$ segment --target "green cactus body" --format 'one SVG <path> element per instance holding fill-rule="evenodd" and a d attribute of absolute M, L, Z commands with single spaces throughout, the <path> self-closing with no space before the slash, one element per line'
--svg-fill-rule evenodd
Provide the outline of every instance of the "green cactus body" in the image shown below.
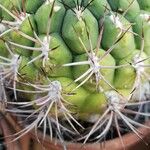
<path fill-rule="evenodd" d="M 79 5 L 81 5 L 81 1 L 83 0 L 73 0 L 75 1 L 69 0 L 64 0 L 60 1 L 65 4 L 64 5 L 68 8 L 71 7 L 69 8 L 73 8 Z M 84 0 L 83 3 L 85 3 Z"/>
<path fill-rule="evenodd" d="M 101 49 L 97 51 L 99 52 L 94 52 L 97 54 L 93 56 L 91 52 L 91 56 L 88 57 L 87 54 L 85 54 L 79 55 L 75 57 L 75 62 L 78 62 L 87 61 L 91 59 L 91 61 L 90 65 L 84 65 L 74 66 L 73 69 L 73 74 L 75 79 L 79 78 L 82 74 L 86 73 L 89 69 L 93 67 L 94 68 L 98 67 L 101 69 L 98 69 L 97 75 L 93 73 L 93 74 L 89 80 L 85 83 L 84 87 L 90 91 L 92 91 L 92 92 L 96 90 L 95 88 L 98 81 L 95 80 L 99 80 L 99 84 L 100 84 L 102 89 L 106 90 L 111 88 L 104 80 L 104 79 L 108 81 L 111 85 L 113 83 L 114 73 L 114 69 L 109 69 L 101 68 L 101 66 L 115 66 L 115 62 L 114 58 L 110 55 L 106 56 L 106 59 L 98 60 L 99 59 L 104 55 L 105 51 Z M 103 79 L 96 79 L 95 75 L 96 76 L 101 76 L 101 75 L 105 78 Z M 92 65 L 92 57 L 94 57 L 95 61 L 96 60 Z M 81 82 L 86 79 L 83 78 L 80 82 Z M 98 63 L 97 65 L 96 67 L 96 63 Z"/>
<path fill-rule="evenodd" d="M 3 95 L 5 95 L 5 88 L 10 90 L 13 94 L 15 100 L 4 100 L 1 93 L 0 98 L 4 104 L 6 103 L 12 106 L 5 110 L 14 113 L 21 113 L 21 115 L 27 115 L 27 124 L 33 122 L 19 134 L 25 133 L 35 128 L 43 126 L 44 130 L 44 137 L 48 128 L 50 129 L 50 136 L 53 137 L 53 128 L 55 128 L 55 132 L 60 134 L 55 137 L 62 137 L 61 133 L 69 132 L 69 136 L 72 134 L 79 136 L 79 132 L 84 130 L 83 135 L 87 133 L 81 125 L 83 121 L 94 123 L 87 136 L 81 137 L 85 144 L 95 131 L 97 136 L 94 140 L 103 138 L 112 126 L 123 121 L 127 126 L 137 134 L 135 130 L 135 126 L 143 126 L 135 121 L 137 119 L 130 119 L 130 115 L 143 115 L 148 116 L 147 112 L 141 112 L 134 109 L 129 110 L 131 106 L 136 105 L 140 110 L 142 106 L 148 103 L 150 84 L 150 14 L 148 1 L 140 0 L 50 0 L 28 0 L 24 1 L 18 0 L 1 0 L 0 5 L 0 15 L 1 19 L 0 26 L 0 85 Z M 82 127 L 81 130 L 76 129 L 76 126 Z"/>
<path fill-rule="evenodd" d="M 11 12 L 14 11 L 12 12 L 17 13 L 16 10 L 19 10 L 20 12 L 21 6 L 21 0 L 11 0 L 13 1 L 5 0 L 1 0 L 0 5 L 1 5 L 7 9 L 9 9 L 7 10 Z M 11 21 L 15 19 L 7 13 L 7 12 L 2 9 L 2 18 L 7 20 L 11 20 Z"/>
<path fill-rule="evenodd" d="M 137 0 L 141 9 L 143 10 L 150 11 L 150 1 L 148 0 Z"/>
<path fill-rule="evenodd" d="M 40 34 L 44 34 L 47 33 L 48 27 L 48 25 L 47 27 L 49 21 L 48 20 L 50 19 L 48 19 L 50 15 L 52 10 L 53 10 L 53 11 L 50 23 L 51 28 L 50 29 L 50 33 L 55 32 L 60 32 L 60 30 L 62 25 L 63 17 L 64 19 L 65 10 L 64 6 L 60 3 L 58 2 L 54 2 L 56 3 L 53 9 L 52 6 L 52 2 L 50 2 L 47 0 L 37 11 L 35 15 L 35 19 L 37 24 L 38 30 L 38 31 Z"/>
<path fill-rule="evenodd" d="M 98 114 L 103 113 L 104 110 L 107 104 L 107 99 L 104 93 L 93 93 L 89 95 L 85 100 L 82 106 L 81 113 L 83 113 L 88 116 L 90 114 Z M 89 108 L 89 107 L 91 107 L 90 111 Z"/>
<path fill-rule="evenodd" d="M 5 44 L 3 40 L 0 40 L 0 52 L 1 56 L 7 57 L 9 53 L 8 52 L 6 49 Z"/>
<path fill-rule="evenodd" d="M 0 7 L 0 18 L 2 18 L 2 9 Z"/>
<path fill-rule="evenodd" d="M 27 15 L 23 20 L 23 22 L 19 25 L 18 29 L 19 28 L 18 30 L 24 33 L 28 36 L 33 37 L 34 35 L 33 30 L 36 30 L 36 28 L 33 16 L 30 15 L 30 16 Z M 24 37 L 19 33 L 18 34 L 17 30 L 13 31 L 10 32 L 11 39 L 13 43 L 16 43 L 22 46 L 34 47 L 32 46 L 34 46 L 34 42 Z M 19 46 L 16 46 L 15 51 L 19 54 L 29 57 L 32 53 L 32 51 L 30 50 L 28 50 Z"/>
<path fill-rule="evenodd" d="M 41 52 L 37 51 L 34 51 L 33 54 L 33 59 L 43 53 L 43 56 L 39 59 L 36 60 L 38 61 L 35 61 L 35 65 L 40 69 L 41 65 L 42 66 L 45 72 L 46 74 L 47 72 L 47 76 L 54 77 L 62 76 L 63 77 L 72 77 L 71 67 L 62 67 L 62 65 L 66 63 L 70 63 L 72 60 L 72 55 L 67 47 L 63 41 L 59 34 L 55 33 L 54 33 L 48 38 L 50 38 L 48 42 L 47 41 L 47 37 L 45 35 L 39 37 L 42 39 L 43 43 L 44 46 L 40 48 L 43 48 L 43 52 L 41 49 Z M 47 49 L 46 50 L 47 43 L 48 45 Z M 38 47 L 40 46 L 36 45 L 34 46 Z M 45 53 L 44 55 L 44 51 L 45 49 Z"/>
<path fill-rule="evenodd" d="M 74 107 L 80 108 L 83 104 L 85 100 L 88 95 L 88 93 L 85 89 L 81 87 L 75 91 L 73 91 L 74 89 L 77 85 L 76 83 L 73 83 L 73 80 L 69 78 L 61 77 L 60 78 L 52 79 L 52 81 L 55 80 L 60 82 L 61 83 L 64 94 L 63 96 L 65 100 L 72 104 L 73 104 Z M 68 94 L 68 95 L 66 94 L 67 92 Z M 71 86 L 68 86 L 69 85 Z"/>
<path fill-rule="evenodd" d="M 37 74 L 38 70 L 35 68 L 37 67 L 32 64 L 28 65 L 26 64 L 31 60 L 27 57 L 23 56 L 20 58 L 22 59 L 20 64 L 18 72 L 19 72 L 22 77 L 22 81 L 26 80 L 27 81 L 32 82 L 36 80 L 36 78 L 35 74 Z"/>
<path fill-rule="evenodd" d="M 140 34 L 140 37 L 136 36 L 135 37 L 137 47 L 139 50 L 142 46 L 142 41 L 141 37 L 143 36 L 144 42 L 144 50 L 149 56 L 150 54 L 149 48 L 150 44 L 149 42 L 150 36 L 150 20 L 149 22 L 150 13 L 145 11 L 141 11 L 140 15 L 137 17 L 136 18 L 135 23 L 136 21 L 136 25 L 134 27 L 133 25 L 134 32 L 138 34 L 139 36 Z"/>
<path fill-rule="evenodd" d="M 27 63 L 31 60 L 27 57 L 23 56 L 21 57 L 21 61 L 19 65 L 18 71 L 19 77 L 18 75 L 18 80 L 20 81 L 17 85 L 17 89 L 20 89 L 29 91 L 34 90 L 34 88 L 30 86 L 25 85 L 24 83 L 26 83 L 26 81 L 33 83 L 37 80 L 37 75 L 39 72 L 39 71 L 34 64 L 27 65 Z M 30 93 L 26 93 L 20 92 L 22 93 L 18 93 L 18 96 L 22 98 L 23 99 L 28 99 L 33 100 L 35 96 L 35 95 Z"/>
<path fill-rule="evenodd" d="M 109 3 L 113 11 L 117 11 L 125 15 L 125 16 L 131 23 L 134 22 L 135 17 L 140 13 L 140 10 L 139 5 L 137 1 L 129 0 L 128 1 L 124 0 L 108 0 Z"/>
<path fill-rule="evenodd" d="M 27 13 L 31 13 L 31 14 L 36 12 L 39 7 L 44 3 L 44 0 L 40 0 L 40 1 L 35 0 L 29 1 L 31 0 L 26 0 L 25 3 L 25 9 Z"/>
<path fill-rule="evenodd" d="M 147 65 L 149 64 L 149 60 L 142 62 L 143 59 L 147 59 L 149 57 L 143 52 L 142 51 L 141 55 L 139 50 L 134 50 L 132 54 L 131 54 L 127 57 L 119 62 L 119 65 L 122 65 L 128 63 L 126 62 L 131 63 L 131 66 L 129 67 L 119 68 L 116 70 L 116 74 L 114 82 L 116 88 L 119 89 L 131 89 L 135 83 L 136 80 L 135 79 L 137 78 L 138 74 L 137 72 L 143 71 L 142 69 L 144 68 L 139 68 L 136 66 L 136 62 L 140 61 L 141 59 L 141 64 L 143 65 Z M 146 78 L 141 76 L 140 82 L 144 83 Z M 150 69 L 145 68 L 145 72 L 150 73 L 149 70 Z M 125 76 L 127 77 L 128 75 L 128 81 L 125 77 Z M 140 55 L 140 57 L 138 56 Z M 123 84 L 120 84 L 121 83 Z"/>
<path fill-rule="evenodd" d="M 81 54 L 85 52 L 85 47 L 89 52 L 90 48 L 90 45 L 88 37 L 88 33 L 90 36 L 93 48 L 97 47 L 96 46 L 98 35 L 98 25 L 97 21 L 94 17 L 89 10 L 86 9 L 83 13 L 83 14 L 79 11 L 77 9 L 77 14 L 75 14 L 72 10 L 68 10 L 64 19 L 64 21 L 62 29 L 62 35 L 66 43 L 71 50 L 79 54 Z M 82 43 L 81 41 L 82 39 Z"/>
<path fill-rule="evenodd" d="M 98 22 L 100 18 L 104 16 L 104 14 L 108 11 L 106 10 L 111 8 L 110 7 L 107 1 L 108 0 L 104 0 L 98 1 L 100 0 L 95 0 L 93 1 L 92 1 L 90 5 L 89 4 L 88 8 L 98 20 Z M 84 5 L 86 6 L 88 3 L 88 2 Z"/>
<path fill-rule="evenodd" d="M 103 34 L 102 43 L 102 45 L 104 49 L 108 49 L 115 44 L 114 50 L 110 53 L 115 57 L 113 58 L 120 59 L 124 58 L 128 55 L 135 49 L 135 45 L 134 38 L 133 34 L 130 32 L 132 32 L 131 28 L 130 30 L 128 29 L 130 25 L 128 21 L 124 18 L 118 14 L 116 17 L 115 14 L 111 14 L 107 16 L 106 15 L 104 22 L 104 26 L 105 26 Z M 116 44 L 116 40 L 120 38 L 121 37 L 123 33 L 125 33 L 126 31 L 126 33 Z"/>

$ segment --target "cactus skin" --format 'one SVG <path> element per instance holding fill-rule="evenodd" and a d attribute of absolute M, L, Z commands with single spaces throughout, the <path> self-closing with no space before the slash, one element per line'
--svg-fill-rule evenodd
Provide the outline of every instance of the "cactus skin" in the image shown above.
<path fill-rule="evenodd" d="M 140 16 L 137 16 L 135 20 L 136 24 L 133 28 L 135 33 L 136 33 L 142 37 L 142 34 L 144 34 L 144 52 L 148 54 L 149 56 L 150 54 L 149 48 L 150 44 L 149 41 L 150 35 L 149 37 L 150 33 L 150 30 L 149 25 L 150 27 L 149 18 L 150 12 L 145 11 L 141 11 L 139 15 Z M 141 40 L 142 39 L 136 36 L 135 38 L 137 47 L 139 50 L 142 45 Z M 142 27 L 142 31 L 141 29 Z"/>
<path fill-rule="evenodd" d="M 132 67 L 123 68 L 119 68 L 115 71 L 117 72 L 116 74 L 114 83 L 116 88 L 119 89 L 131 89 L 135 81 L 136 75 L 135 69 L 131 66 Z M 139 50 L 134 50 L 132 54 L 131 54 L 127 57 L 124 59 L 118 62 L 120 63 L 117 64 L 122 65 L 127 63 L 125 62 L 131 62 L 133 61 L 135 56 L 139 54 Z M 143 52 L 141 55 L 141 60 L 144 59 L 146 59 L 148 56 Z M 149 64 L 149 61 L 145 61 L 144 64 Z M 125 78 L 123 77 L 128 76 L 128 80 Z M 145 70 L 148 71 L 148 69 Z M 144 83 L 144 78 L 143 81 Z M 121 83 L 123 84 L 120 84 Z"/>
<path fill-rule="evenodd" d="M 86 96 L 87 98 L 88 93 L 84 88 L 80 87 L 80 88 L 76 90 L 74 95 L 72 96 L 64 96 L 64 97 L 69 103 L 73 104 L 73 106 L 77 107 L 77 108 L 79 107 L 80 108 L 83 104 L 85 100 Z M 77 86 L 76 83 L 74 83 L 70 86 L 67 85 L 69 84 L 74 81 L 69 78 L 61 77 L 57 77 L 59 78 L 53 78 L 52 81 L 54 80 L 58 80 L 62 85 L 64 90 L 66 93 L 70 93 L 71 95 L 72 90 Z"/>
<path fill-rule="evenodd" d="M 93 13 L 93 15 L 97 18 L 98 22 L 100 18 L 104 16 L 104 15 L 107 11 L 105 7 L 107 7 L 107 9 L 110 9 L 110 7 L 107 1 L 108 0 L 104 0 L 98 1 L 100 0 L 95 0 L 92 2 L 91 3 L 87 8 Z M 85 4 L 85 7 L 88 3 L 87 1 Z"/>
<path fill-rule="evenodd" d="M 0 40 L 0 50 L 1 56 L 7 57 L 8 56 L 8 52 L 5 47 L 5 44 L 3 40 Z"/>
<path fill-rule="evenodd" d="M 50 49 L 57 47 L 56 49 L 49 51 L 49 59 L 46 63 L 44 69 L 48 76 L 53 77 L 72 77 L 72 73 L 70 67 L 62 68 L 61 66 L 66 63 L 70 63 L 72 60 L 72 55 L 67 47 L 63 41 L 59 34 L 55 33 L 52 33 L 50 37 L 50 41 L 49 45 Z M 35 63 L 38 69 L 41 65 L 42 67 L 42 61 L 37 60 Z M 34 51 L 32 57 L 33 55 L 33 58 L 39 55 L 39 52 Z M 43 39 L 46 38 L 44 34 L 43 36 L 39 36 L 39 38 Z M 38 47 L 38 45 L 35 45 L 35 47 Z M 63 58 L 62 56 L 63 54 Z"/>
<path fill-rule="evenodd" d="M 15 9 L 19 10 L 21 7 L 21 0 L 15 0 L 9 1 L 1 0 L 1 3 L 0 4 L 1 4 L 10 11 L 14 11 L 14 9 Z M 2 9 L 1 8 L 2 14 L 3 19 L 9 20 L 13 20 L 15 18 L 13 18 L 6 12 Z"/>
<path fill-rule="evenodd" d="M 143 10 L 150 11 L 150 4 L 149 0 L 137 0 L 141 9 Z"/>
<path fill-rule="evenodd" d="M 84 65 L 82 66 L 74 66 L 73 69 L 73 74 L 75 79 L 77 79 L 79 77 L 89 69 L 89 66 Z M 114 75 L 114 69 L 109 69 L 111 70 L 106 69 L 102 69 L 98 71 L 104 76 L 106 80 L 112 84 L 113 83 Z M 115 62 L 114 58 L 110 55 L 108 55 L 107 54 L 106 59 L 99 61 L 99 63 L 102 67 L 103 65 L 106 66 L 115 66 Z M 91 77 L 91 80 L 87 81 L 84 86 L 87 89 L 92 92 L 97 90 L 94 88 L 96 87 L 96 83 L 94 78 L 93 76 L 93 80 Z M 77 62 L 83 61 L 87 61 L 89 59 L 87 55 L 88 54 L 84 54 L 76 56 L 74 61 Z M 110 89 L 110 88 L 105 82 L 100 80 L 101 81 L 99 81 L 102 88 L 106 90 L 106 89 Z M 97 53 L 97 57 L 100 58 L 103 54 L 104 56 L 105 51 L 101 49 L 99 49 L 99 51 Z M 82 82 L 82 81 L 83 80 L 79 81 Z"/>
<path fill-rule="evenodd" d="M 44 0 L 37 1 L 35 0 L 29 1 L 31 0 L 26 0 L 25 3 L 25 9 L 27 13 L 31 13 L 31 14 L 36 12 L 40 6 L 44 3 Z"/>
<path fill-rule="evenodd" d="M 22 23 L 19 28 L 19 30 L 28 35 L 32 37 L 34 36 L 32 29 L 33 27 L 35 31 L 36 29 L 36 27 L 33 16 L 32 15 L 28 17 L 22 22 Z M 10 31 L 10 36 L 12 41 L 18 44 L 20 44 L 26 46 L 32 46 L 30 47 L 34 46 L 34 42 L 23 37 L 16 31 L 12 31 L 11 33 Z M 23 48 L 19 48 L 19 47 L 14 50 L 19 54 L 29 57 L 32 53 L 32 51 L 27 51 L 26 49 L 26 52 Z M 32 28 L 30 24 L 30 22 L 32 24 Z"/>
<path fill-rule="evenodd" d="M 3 85 L 13 93 L 15 101 L 3 100 L 2 102 L 12 106 L 7 109 L 14 108 L 8 112 L 17 112 L 21 114 L 32 113 L 27 117 L 32 123 L 19 134 L 24 133 L 38 127 L 44 126 L 43 138 L 45 134 L 48 123 L 51 138 L 53 132 L 51 126 L 54 126 L 59 138 L 62 133 L 67 132 L 79 135 L 76 125 L 84 129 L 79 122 L 86 121 L 94 124 L 91 128 L 88 134 L 83 137 L 85 144 L 94 132 L 98 132 L 98 141 L 105 136 L 113 123 L 113 119 L 117 119 L 114 122 L 122 120 L 132 130 L 139 136 L 134 129 L 134 125 L 143 126 L 135 120 L 131 120 L 127 113 L 129 113 L 128 106 L 135 105 L 139 105 L 139 109 L 143 106 L 143 100 L 147 104 L 149 99 L 150 79 L 150 41 L 150 17 L 149 2 L 145 0 L 78 0 L 43 0 L 39 1 L 35 0 L 28 0 L 24 1 L 20 0 L 1 0 L 0 5 L 0 16 L 1 20 L 0 25 L 0 84 Z M 135 111 L 131 110 L 133 114 L 139 115 L 141 111 Z M 141 115 L 147 116 L 147 111 Z M 26 113 L 23 108 L 27 109 Z"/>
<path fill-rule="evenodd" d="M 140 8 L 138 2 L 136 1 L 128 0 L 130 1 L 122 0 L 108 0 L 109 3 L 112 9 L 112 10 L 116 12 L 117 11 L 121 12 L 122 14 L 125 13 L 125 14 L 126 20 L 127 18 L 130 22 L 134 22 L 135 17 L 140 13 Z"/>
<path fill-rule="evenodd" d="M 46 1 L 37 11 L 35 14 L 35 19 L 37 24 L 38 32 L 41 34 L 45 34 L 47 31 L 48 20 L 51 10 L 52 12 L 52 7 L 51 3 L 50 3 Z M 60 32 L 60 30 L 62 23 L 63 18 L 65 13 L 65 9 L 63 5 L 61 3 L 57 2 L 56 3 L 54 7 L 54 13 L 52 18 L 51 23 L 50 33 L 56 32 Z M 58 23 L 59 21 L 59 25 Z"/>
<path fill-rule="evenodd" d="M 85 10 L 83 13 L 82 18 L 75 16 L 74 12 L 73 12 L 70 10 L 68 10 L 64 19 L 64 21 L 62 29 L 62 35 L 65 41 L 70 49 L 75 52 L 79 54 L 81 54 L 85 52 L 83 45 L 81 43 L 78 38 L 80 37 L 82 40 L 85 46 L 88 50 L 90 50 L 90 46 L 88 38 L 87 32 L 89 32 L 89 36 L 90 36 L 93 48 L 97 47 L 96 46 L 98 35 L 98 25 L 97 21 L 94 17 L 89 10 Z M 66 31 L 67 28 L 67 33 Z"/>
<path fill-rule="evenodd" d="M 106 97 L 104 93 L 93 93 L 89 95 L 85 100 L 82 106 L 81 113 L 83 113 L 87 115 L 88 116 L 90 114 L 96 114 L 103 113 L 103 109 L 105 109 L 106 105 L 107 102 Z M 89 108 L 89 107 L 91 107 L 90 111 Z M 98 107 L 100 108 L 97 108 Z"/>
<path fill-rule="evenodd" d="M 111 14 L 107 16 L 106 15 L 104 22 L 104 26 L 105 26 L 103 34 L 102 43 L 103 48 L 107 50 L 108 49 L 115 43 L 116 39 L 124 33 L 126 31 L 121 31 L 123 30 L 127 30 L 129 27 L 129 22 L 124 18 L 119 15 L 117 15 L 118 17 L 115 21 L 115 18 L 113 21 L 114 15 L 115 14 Z M 135 45 L 134 38 L 133 34 L 129 32 L 128 31 L 116 45 L 114 49 L 111 54 L 117 59 L 122 59 L 126 57 L 128 55 L 135 49 Z M 130 31 L 132 31 L 131 29 Z M 123 50 L 123 54 L 122 52 Z M 122 19 L 119 19 L 120 18 Z M 108 36 L 109 35 L 111 36 Z"/>

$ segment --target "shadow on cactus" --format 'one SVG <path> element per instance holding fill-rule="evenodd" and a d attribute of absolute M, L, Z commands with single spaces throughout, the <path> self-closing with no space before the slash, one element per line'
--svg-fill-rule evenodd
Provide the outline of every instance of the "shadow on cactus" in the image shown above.
<path fill-rule="evenodd" d="M 131 0 L 127 2 L 125 0 L 111 1 L 101 0 L 51 0 L 39 1 L 7 0 L 0 2 L 0 15 L 1 19 L 0 26 L 0 90 L 0 101 L 3 107 L 2 112 L 9 113 L 22 119 L 19 123 L 24 128 L 19 132 L 10 136 L 14 137 L 13 142 L 34 129 L 36 134 L 40 129 L 43 133 L 43 141 L 46 135 L 49 135 L 50 139 L 57 138 L 63 143 L 67 140 L 75 142 L 83 142 L 83 145 L 89 142 L 99 142 L 109 139 L 109 135 L 112 130 L 116 133 L 112 138 L 119 137 L 123 148 L 126 149 L 122 139 L 123 134 L 132 131 L 146 144 L 148 144 L 142 138 L 142 136 L 137 127 L 150 128 L 143 123 L 149 120 L 150 112 L 149 107 L 150 99 L 150 47 L 149 43 L 150 35 L 150 19 L 149 5 L 135 0 Z"/>

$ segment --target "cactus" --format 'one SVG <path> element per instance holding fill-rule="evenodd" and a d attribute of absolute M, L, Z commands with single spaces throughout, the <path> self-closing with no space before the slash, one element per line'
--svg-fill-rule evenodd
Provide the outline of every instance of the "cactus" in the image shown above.
<path fill-rule="evenodd" d="M 25 128 L 14 135 L 14 141 L 33 129 L 37 129 L 43 126 L 43 137 L 45 137 L 46 131 L 49 130 L 49 135 L 52 140 L 54 131 L 56 136 L 62 140 L 62 133 L 67 133 L 73 136 L 79 136 L 86 143 L 93 135 L 96 131 L 97 136 L 93 139 L 98 141 L 105 137 L 112 125 L 116 126 L 119 135 L 120 135 L 119 122 L 121 120 L 140 138 L 142 137 L 134 126 L 150 128 L 136 120 L 141 116 L 149 117 L 150 115 L 147 111 L 145 106 L 149 104 L 150 92 L 150 46 L 149 42 L 150 38 L 150 19 L 149 2 L 145 0 L 116 0 L 45 0 L 37 1 L 23 0 L 1 0 L 0 5 L 0 15 L 1 19 L 0 26 L 0 80 L 1 86 L 0 99 L 6 112 L 16 115 L 26 116 L 25 124 Z M 88 133 L 82 135 L 79 131 L 85 131 L 82 121 L 92 123 Z M 10 99 L 5 95 L 8 90 L 13 93 L 13 98 Z M 131 106 L 138 106 L 138 110 L 133 110 Z M 131 114 L 135 115 L 135 119 L 130 118 Z M 143 113 L 141 108 L 145 108 Z"/>

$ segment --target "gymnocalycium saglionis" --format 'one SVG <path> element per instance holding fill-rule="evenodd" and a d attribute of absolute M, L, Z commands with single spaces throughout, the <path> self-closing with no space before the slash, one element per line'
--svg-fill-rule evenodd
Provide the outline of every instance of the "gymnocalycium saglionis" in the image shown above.
<path fill-rule="evenodd" d="M 84 144 L 89 141 L 100 142 L 111 129 L 113 125 L 116 129 L 121 140 L 121 131 L 120 122 L 126 125 L 126 127 L 134 132 L 138 137 L 142 139 L 141 135 L 136 127 L 141 127 L 150 128 L 139 121 L 142 115 L 146 121 L 150 115 L 149 109 L 150 95 L 150 1 L 144 0 L 46 0 L 0 0 L 0 84 L 0 101 L 3 108 L 1 111 L 26 118 L 22 130 L 14 135 L 14 141 L 33 129 L 43 128 L 43 139 L 48 133 L 51 139 L 56 137 L 63 141 L 63 134 L 82 140 Z M 86 128 L 83 122 L 88 122 L 91 126 Z M 11 98 L 7 93 L 9 90 L 12 94 Z M 122 146 L 124 147 L 123 141 Z"/>

